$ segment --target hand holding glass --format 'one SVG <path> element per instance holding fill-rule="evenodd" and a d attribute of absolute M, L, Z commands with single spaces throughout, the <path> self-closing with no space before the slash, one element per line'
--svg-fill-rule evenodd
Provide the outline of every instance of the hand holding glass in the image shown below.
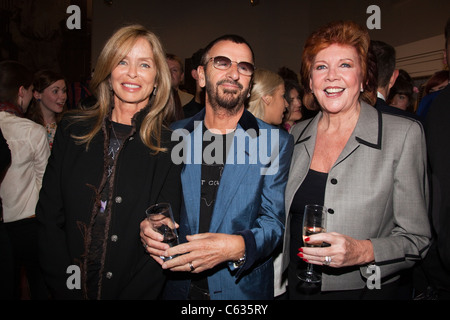
<path fill-rule="evenodd" d="M 326 232 L 326 217 L 327 211 L 326 207 L 319 205 L 306 205 L 304 210 L 303 225 L 303 240 L 308 237 L 317 233 Z M 297 275 L 300 280 L 309 283 L 321 283 L 321 275 L 313 270 L 313 265 L 309 263 L 307 265 L 307 269 L 302 271 Z M 313 245 L 304 242 L 306 247 L 319 247 L 322 246 L 317 244 Z"/>
<path fill-rule="evenodd" d="M 159 203 L 149 207 L 146 211 L 147 219 L 150 223 L 153 229 L 164 236 L 163 242 L 168 244 L 171 247 L 175 246 L 179 244 L 178 235 L 175 227 L 175 223 L 171 207 L 169 203 Z M 159 257 L 164 261 L 169 260 L 174 258 L 174 256 L 165 257 L 164 255 Z"/>

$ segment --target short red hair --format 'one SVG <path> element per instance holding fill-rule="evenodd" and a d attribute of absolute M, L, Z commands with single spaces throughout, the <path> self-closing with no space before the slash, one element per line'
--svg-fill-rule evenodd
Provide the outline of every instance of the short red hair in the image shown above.
<path fill-rule="evenodd" d="M 304 103 L 307 108 L 315 110 L 320 107 L 312 94 L 310 87 L 310 79 L 313 65 L 316 55 L 322 50 L 334 44 L 350 46 L 356 49 L 359 57 L 362 72 L 364 86 L 364 90 L 359 98 L 374 106 L 376 99 L 376 66 L 373 60 L 369 59 L 369 54 L 370 38 L 367 30 L 354 22 L 350 21 L 338 21 L 327 24 L 316 31 L 312 33 L 306 41 L 302 55 L 301 74 L 301 81 L 305 90 Z"/>

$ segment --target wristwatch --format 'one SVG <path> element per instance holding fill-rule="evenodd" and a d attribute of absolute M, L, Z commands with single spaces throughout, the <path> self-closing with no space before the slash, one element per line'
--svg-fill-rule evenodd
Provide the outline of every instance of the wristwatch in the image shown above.
<path fill-rule="evenodd" d="M 234 261 L 234 267 L 237 268 L 241 267 L 245 262 L 246 258 L 245 253 L 244 256 L 239 259 L 240 260 Z"/>

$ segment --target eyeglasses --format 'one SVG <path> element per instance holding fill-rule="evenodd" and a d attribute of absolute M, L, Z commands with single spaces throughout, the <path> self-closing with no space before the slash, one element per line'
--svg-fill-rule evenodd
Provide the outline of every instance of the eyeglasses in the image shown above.
<path fill-rule="evenodd" d="M 217 57 L 212 57 L 208 60 L 213 62 L 213 66 L 217 69 L 222 70 L 226 70 L 230 68 L 232 64 L 232 63 L 236 63 L 237 65 L 238 72 L 243 75 L 247 76 L 251 76 L 254 72 L 255 68 L 253 64 L 252 63 L 241 61 L 243 62 L 230 61 L 232 60 L 227 57 L 221 56 L 215 56 Z"/>

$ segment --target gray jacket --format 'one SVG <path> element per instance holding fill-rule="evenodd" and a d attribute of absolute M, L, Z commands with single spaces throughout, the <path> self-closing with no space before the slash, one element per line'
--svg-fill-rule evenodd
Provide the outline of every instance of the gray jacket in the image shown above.
<path fill-rule="evenodd" d="M 370 239 L 373 245 L 376 265 L 380 268 L 382 281 L 395 279 L 398 271 L 410 267 L 425 256 L 428 249 L 431 235 L 427 213 L 428 203 L 428 194 L 426 152 L 424 132 L 419 122 L 399 116 L 383 114 L 368 104 L 361 102 L 361 111 L 357 125 L 338 159 L 329 172 L 325 193 L 324 205 L 329 209 L 327 224 L 327 231 L 340 233 L 358 239 Z M 323 113 L 319 112 L 315 118 L 298 123 L 292 130 L 295 145 L 285 197 L 285 207 L 288 214 L 295 193 L 305 178 L 310 166 L 314 150 L 318 123 Z M 323 274 L 322 291 L 356 289 L 363 288 L 372 272 L 367 273 L 367 265 L 342 268 L 326 268 Z M 290 223 L 290 215 L 286 214 L 286 222 L 283 253 L 282 270 L 286 269 L 289 263 Z"/>

